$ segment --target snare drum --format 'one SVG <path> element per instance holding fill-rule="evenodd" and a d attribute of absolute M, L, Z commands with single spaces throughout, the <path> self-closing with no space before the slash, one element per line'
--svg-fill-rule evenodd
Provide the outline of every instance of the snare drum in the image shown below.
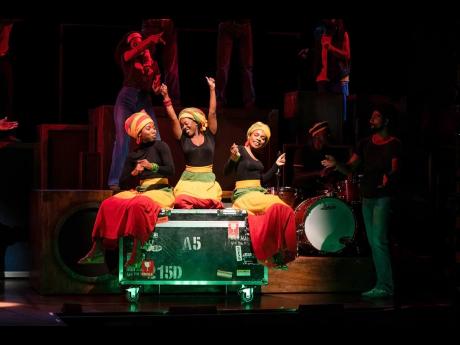
<path fill-rule="evenodd" d="M 360 193 L 359 184 L 356 178 L 348 178 L 348 179 L 341 181 L 340 180 L 337 184 L 337 196 L 341 199 L 349 203 L 359 203 L 360 201 Z"/>
<path fill-rule="evenodd" d="M 296 188 L 290 187 L 280 187 L 278 191 L 276 187 L 268 187 L 267 190 L 269 194 L 278 195 L 280 199 L 293 208 L 299 203 L 300 194 L 298 190 Z"/>
<path fill-rule="evenodd" d="M 300 255 L 307 255 L 312 253 L 321 254 L 326 254 L 330 253 L 339 254 L 349 244 L 354 240 L 357 227 L 357 223 L 352 208 L 345 202 L 337 198 L 325 196 L 321 196 L 313 198 L 307 199 L 297 206 L 295 210 L 295 217 L 298 235 L 298 251 Z"/>

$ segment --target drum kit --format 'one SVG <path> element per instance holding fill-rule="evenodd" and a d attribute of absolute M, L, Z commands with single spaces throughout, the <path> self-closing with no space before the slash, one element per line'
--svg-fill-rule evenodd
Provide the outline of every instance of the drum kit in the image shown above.
<path fill-rule="evenodd" d="M 304 198 L 300 190 L 292 187 L 271 187 L 267 188 L 269 194 L 278 195 L 283 201 L 294 209 L 298 240 L 298 255 L 304 256 L 317 255 L 344 255 L 348 253 L 360 255 L 360 247 L 357 234 L 361 224 L 359 181 L 358 177 L 351 177 L 337 183 L 330 189 L 318 191 L 318 195 L 312 197 Z"/>

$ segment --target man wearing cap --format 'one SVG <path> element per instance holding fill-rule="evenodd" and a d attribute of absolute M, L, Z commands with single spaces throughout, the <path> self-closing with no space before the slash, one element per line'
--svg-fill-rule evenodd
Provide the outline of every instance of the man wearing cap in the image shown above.
<path fill-rule="evenodd" d="M 340 147 L 331 145 L 331 133 L 329 125 L 327 121 L 322 121 L 314 124 L 308 131 L 308 143 L 301 149 L 296 151 L 293 158 L 294 171 L 293 180 L 293 186 L 302 189 L 304 196 L 309 197 L 318 195 L 327 190 L 332 190 L 335 183 L 344 177 L 340 174 L 333 171 L 333 169 L 327 169 L 322 166 L 321 162 L 325 157 L 325 155 L 334 155 L 346 159 L 349 157 L 349 148 L 345 147 Z"/>

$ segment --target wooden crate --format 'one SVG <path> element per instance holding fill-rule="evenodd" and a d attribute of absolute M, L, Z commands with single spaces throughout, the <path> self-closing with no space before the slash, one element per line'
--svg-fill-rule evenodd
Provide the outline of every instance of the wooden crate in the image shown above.
<path fill-rule="evenodd" d="M 262 287 L 262 293 L 318 293 L 364 291 L 372 288 L 374 281 L 374 273 L 372 261 L 370 257 L 314 257 L 298 256 L 296 260 L 288 264 L 288 270 L 282 270 L 270 268 L 268 285 Z"/>
<path fill-rule="evenodd" d="M 88 152 L 88 125 L 56 124 L 43 124 L 38 126 L 40 165 L 40 180 L 39 187 L 42 189 L 75 189 L 79 188 L 80 178 L 80 152 Z"/>

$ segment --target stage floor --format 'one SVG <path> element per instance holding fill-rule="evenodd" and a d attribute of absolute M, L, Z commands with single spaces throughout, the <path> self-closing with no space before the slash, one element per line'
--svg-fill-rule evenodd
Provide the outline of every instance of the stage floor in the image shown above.
<path fill-rule="evenodd" d="M 359 293 L 258 293 L 250 304 L 242 304 L 238 295 L 233 292 L 226 295 L 208 294 L 143 294 L 138 304 L 131 304 L 126 301 L 124 294 L 100 295 L 65 295 L 41 296 L 31 288 L 27 279 L 7 279 L 3 281 L 3 292 L 0 296 L 0 326 L 36 326 L 111 325 L 122 326 L 179 323 L 190 325 L 205 322 L 220 326 L 239 319 L 248 324 L 291 324 L 309 325 L 313 327 L 336 324 L 348 327 L 357 323 L 361 326 L 377 326 L 418 327 L 426 325 L 450 329 L 460 326 L 458 314 L 458 292 L 452 291 L 405 291 L 393 298 L 381 299 L 370 299 L 362 298 Z"/>

